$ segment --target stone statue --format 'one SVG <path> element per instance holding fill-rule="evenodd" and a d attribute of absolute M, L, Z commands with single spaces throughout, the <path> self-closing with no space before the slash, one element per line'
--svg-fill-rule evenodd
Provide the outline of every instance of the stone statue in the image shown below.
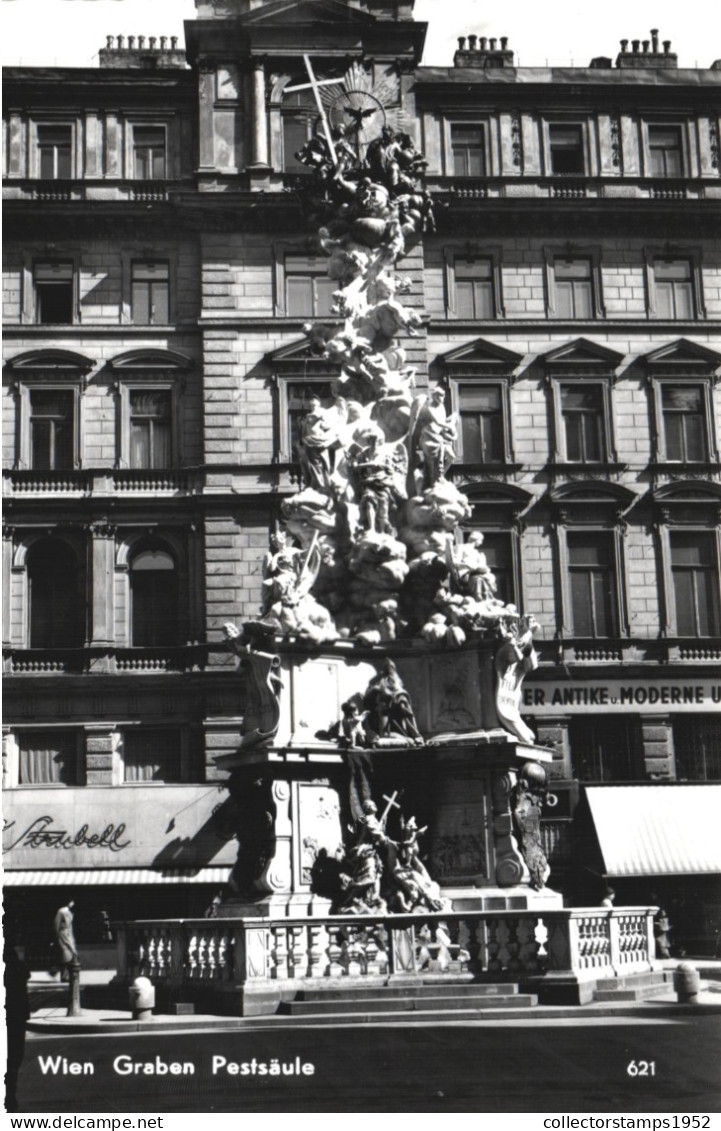
<path fill-rule="evenodd" d="M 74 918 L 73 909 L 75 905 L 74 900 L 69 900 L 67 904 L 58 909 L 54 919 L 54 931 L 60 954 L 62 981 L 70 981 L 69 967 L 71 963 L 78 962 L 78 955 L 77 946 L 74 934 Z"/>
<path fill-rule="evenodd" d="M 494 599 L 496 595 L 496 580 L 487 563 L 487 559 L 481 548 L 485 537 L 480 531 L 472 531 L 466 542 L 458 545 L 451 538 L 448 543 L 450 572 L 458 591 L 480 601 L 490 598 Z"/>
<path fill-rule="evenodd" d="M 309 410 L 301 420 L 301 434 L 299 446 L 299 456 L 304 479 L 308 486 L 326 489 L 330 487 L 332 474 L 335 468 L 335 457 L 341 445 L 340 433 L 347 416 L 346 404 L 341 397 L 332 408 L 324 409 L 319 397 L 313 396 L 310 401 Z"/>
<path fill-rule="evenodd" d="M 274 626 L 260 621 L 247 622 L 240 628 L 229 622 L 222 627 L 227 644 L 241 660 L 241 668 L 246 676 L 246 699 L 242 727 L 241 748 L 270 743 L 278 730 L 280 718 L 280 698 L 282 683 L 279 673 L 280 659 L 276 651 Z"/>
<path fill-rule="evenodd" d="M 538 667 L 538 657 L 533 644 L 533 637 L 540 627 L 533 616 L 523 616 L 510 629 L 506 629 L 505 640 L 496 654 L 495 663 L 497 678 L 496 703 L 497 714 L 502 725 L 522 742 L 535 744 L 535 735 L 522 719 L 520 713 L 522 682 L 526 674 Z"/>
<path fill-rule="evenodd" d="M 381 851 L 389 842 L 385 832 L 384 820 L 377 817 L 377 808 L 373 800 L 365 800 L 362 807 L 363 811 L 358 823 L 359 835 L 356 844 L 349 854 L 349 860 L 352 870 L 340 911 L 357 914 L 372 913 L 387 913 L 387 906 L 385 900 L 381 898 L 381 882 L 383 875 L 383 866 L 381 858 Z"/>
<path fill-rule="evenodd" d="M 395 536 L 396 531 L 391 521 L 391 507 L 399 498 L 396 481 L 396 472 L 391 454 L 383 449 L 379 433 L 374 429 L 369 429 L 361 433 L 358 443 L 363 445 L 357 453 L 348 460 L 351 479 L 355 486 L 360 508 L 360 533 L 371 532 Z"/>
<path fill-rule="evenodd" d="M 435 385 L 426 397 L 417 398 L 411 424 L 411 459 L 416 467 L 416 493 L 420 495 L 425 487 L 431 487 L 441 479 L 445 478 L 445 473 L 455 458 L 455 445 L 457 438 L 457 425 L 455 416 L 447 414 L 445 407 L 445 392 L 441 386 Z"/>
<path fill-rule="evenodd" d="M 389 902 L 393 910 L 401 912 L 411 912 L 420 907 L 433 911 L 442 911 L 450 905 L 441 898 L 439 887 L 431 878 L 420 857 L 418 838 L 427 831 L 427 825 L 419 829 L 415 819 L 412 815 L 406 823 L 401 816 L 401 832 L 402 838 L 393 854 L 390 872 L 390 881 L 396 890 Z"/>
<path fill-rule="evenodd" d="M 519 775 L 517 783 L 512 792 L 511 803 L 514 828 L 521 853 L 530 875 L 531 886 L 537 890 L 542 890 L 550 873 L 550 869 L 542 847 L 540 828 L 543 798 L 546 788 L 546 772 L 540 764 L 528 762 L 524 765 Z"/>
<path fill-rule="evenodd" d="M 381 670 L 371 681 L 364 695 L 364 705 L 368 712 L 366 728 L 373 736 L 373 745 L 377 745 L 381 739 L 404 740 L 405 744 L 424 745 L 424 740 L 418 728 L 409 696 L 404 687 L 393 661 L 386 659 Z"/>

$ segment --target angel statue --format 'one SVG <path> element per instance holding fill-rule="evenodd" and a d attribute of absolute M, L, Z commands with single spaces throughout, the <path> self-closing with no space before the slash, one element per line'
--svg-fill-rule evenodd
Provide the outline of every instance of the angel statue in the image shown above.
<path fill-rule="evenodd" d="M 409 431 L 410 445 L 410 455 L 415 464 L 416 491 L 420 495 L 424 489 L 432 486 L 445 476 L 447 470 L 455 459 L 455 445 L 457 438 L 457 421 L 454 414 L 448 415 L 445 408 L 445 392 L 439 384 L 430 389 L 428 395 L 415 398 Z"/>

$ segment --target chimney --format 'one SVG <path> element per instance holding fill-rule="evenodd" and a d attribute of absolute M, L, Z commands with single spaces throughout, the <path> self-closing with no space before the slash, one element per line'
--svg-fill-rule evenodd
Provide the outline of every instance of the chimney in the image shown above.
<path fill-rule="evenodd" d="M 670 52 L 671 40 L 663 40 L 663 54 L 659 50 L 659 29 L 653 28 L 650 33 L 651 40 L 646 39 L 642 41 L 636 38 L 631 41 L 631 52 L 628 51 L 628 39 L 620 40 L 621 51 L 616 60 L 616 68 L 622 68 L 669 69 L 678 67 L 677 55 Z"/>
<path fill-rule="evenodd" d="M 454 56 L 453 63 L 454 67 L 464 67 L 478 69 L 490 69 L 514 66 L 514 56 L 513 51 L 508 49 L 508 37 L 504 36 L 499 39 L 494 37 L 479 36 L 473 34 L 458 38 L 458 48 Z"/>

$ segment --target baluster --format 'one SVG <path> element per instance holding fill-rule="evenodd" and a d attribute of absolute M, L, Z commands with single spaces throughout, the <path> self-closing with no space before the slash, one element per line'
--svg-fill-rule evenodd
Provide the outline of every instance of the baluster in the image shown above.
<path fill-rule="evenodd" d="M 326 964 L 325 957 L 329 936 L 322 924 L 310 923 L 308 929 L 309 933 L 307 955 L 307 967 L 305 973 L 306 978 L 316 978 L 325 976 L 329 971 Z"/>
<path fill-rule="evenodd" d="M 530 919 L 519 919 L 517 923 L 518 957 L 521 968 L 527 971 L 536 971 L 538 967 L 538 945 L 536 941 L 536 923 Z"/>
<path fill-rule="evenodd" d="M 196 934 L 191 934 L 188 944 L 187 957 L 187 963 L 188 977 L 192 978 L 196 977 L 198 966 L 198 960 L 197 956 L 198 950 L 198 940 Z"/>
<path fill-rule="evenodd" d="M 147 975 L 153 977 L 155 974 L 157 939 L 150 930 L 147 945 Z"/>
<path fill-rule="evenodd" d="M 206 976 L 210 979 L 215 978 L 217 963 L 217 937 L 214 932 L 208 937 L 207 944 L 207 965 Z"/>
<path fill-rule="evenodd" d="M 435 931 L 435 940 L 437 944 L 437 963 L 440 970 L 445 973 L 450 969 L 453 963 L 452 950 L 451 951 L 452 943 L 447 924 L 443 922 L 438 922 Z"/>
<path fill-rule="evenodd" d="M 330 977 L 340 977 L 344 972 L 342 960 L 341 928 L 335 927 L 329 927 L 328 932 L 327 954 L 328 958 L 328 973 Z"/>
<path fill-rule="evenodd" d="M 384 924 L 380 923 L 374 929 L 374 937 L 377 947 L 377 959 L 378 971 L 381 975 L 387 973 L 389 966 L 389 960 L 387 936 Z"/>
<path fill-rule="evenodd" d="M 206 977 L 208 963 L 207 954 L 208 939 L 204 934 L 198 937 L 197 961 L 198 965 L 198 972 L 200 977 Z"/>
<path fill-rule="evenodd" d="M 379 950 L 373 929 L 369 928 L 365 935 L 364 958 L 364 972 L 369 975 L 375 975 L 380 973 L 380 969 L 378 961 L 378 956 Z"/>
<path fill-rule="evenodd" d="M 298 976 L 302 977 L 307 967 L 307 959 L 306 948 L 303 942 L 303 938 L 305 931 L 302 926 L 288 927 L 288 977 L 293 978 Z"/>
<path fill-rule="evenodd" d="M 273 946 L 272 950 L 274 963 L 273 977 L 278 980 L 287 980 L 289 976 L 288 965 L 288 948 L 286 930 L 284 926 L 280 925 L 272 928 Z"/>
<path fill-rule="evenodd" d="M 500 955 L 502 947 L 501 941 L 499 937 L 500 921 L 496 919 L 490 919 L 487 924 L 488 935 L 486 947 L 488 956 L 487 967 L 488 972 L 496 974 L 501 972 L 502 966 Z"/>
<path fill-rule="evenodd" d="M 521 945 L 518 937 L 519 921 L 516 917 L 507 919 L 508 935 L 507 947 L 508 957 L 508 972 L 515 976 L 520 972 L 522 965 L 520 958 Z"/>

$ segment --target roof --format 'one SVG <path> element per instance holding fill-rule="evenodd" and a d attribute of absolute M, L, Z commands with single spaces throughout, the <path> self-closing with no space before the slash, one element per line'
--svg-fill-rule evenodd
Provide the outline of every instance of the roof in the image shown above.
<path fill-rule="evenodd" d="M 679 785 L 587 786 L 586 791 L 607 875 L 617 877 L 660 875 L 707 874 L 721 872 L 721 839 L 718 835 L 718 822 L 721 809 L 721 784 Z"/>

